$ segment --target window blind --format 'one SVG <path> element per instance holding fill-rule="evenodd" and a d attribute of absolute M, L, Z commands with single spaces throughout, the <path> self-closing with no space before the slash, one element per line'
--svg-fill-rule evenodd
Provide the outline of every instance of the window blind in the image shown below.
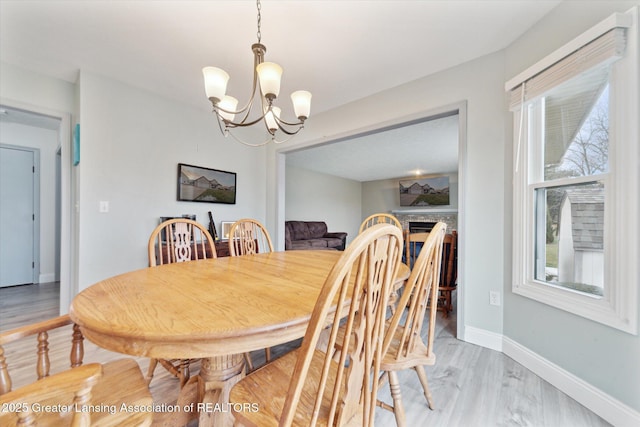
<path fill-rule="evenodd" d="M 518 110 L 522 102 L 526 102 L 542 95 L 551 89 L 592 68 L 612 63 L 623 56 L 626 44 L 626 37 L 625 28 L 617 27 L 603 34 L 547 68 L 510 90 L 509 110 L 513 111 Z"/>

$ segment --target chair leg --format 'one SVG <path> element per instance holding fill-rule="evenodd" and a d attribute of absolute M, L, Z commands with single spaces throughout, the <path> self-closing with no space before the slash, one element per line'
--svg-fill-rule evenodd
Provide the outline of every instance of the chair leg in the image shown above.
<path fill-rule="evenodd" d="M 269 363 L 271 360 L 271 353 L 270 348 L 265 348 L 265 355 L 266 363 Z"/>
<path fill-rule="evenodd" d="M 248 353 L 244 353 L 245 362 L 247 367 L 246 373 L 248 374 L 254 370 L 254 368 L 251 357 L 250 353 L 246 352 Z"/>
<path fill-rule="evenodd" d="M 405 414 L 403 405 L 402 400 L 400 387 L 398 377 L 396 371 L 389 371 L 388 374 L 389 381 L 391 394 L 393 401 L 393 411 L 396 419 L 397 427 L 405 427 L 406 423 Z"/>
<path fill-rule="evenodd" d="M 180 374 L 179 372 L 180 388 L 182 389 L 187 382 L 189 381 L 190 377 L 190 360 L 188 359 L 183 359 L 181 360 L 180 361 Z"/>
<path fill-rule="evenodd" d="M 419 365 L 414 367 L 415 370 L 423 387 L 424 395 L 427 401 L 428 405 L 432 411 L 435 407 L 433 403 L 432 395 L 429 388 L 426 374 L 424 370 L 423 366 Z"/>
<path fill-rule="evenodd" d="M 149 366 L 147 372 L 146 381 L 147 385 L 149 385 L 154 375 L 154 372 L 156 367 L 158 363 L 158 359 L 153 358 L 149 360 Z"/>

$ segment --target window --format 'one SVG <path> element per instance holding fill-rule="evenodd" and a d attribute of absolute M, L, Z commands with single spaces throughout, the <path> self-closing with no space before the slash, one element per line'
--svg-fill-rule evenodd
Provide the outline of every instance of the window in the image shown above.
<path fill-rule="evenodd" d="M 638 35 L 637 31 L 638 7 L 625 14 L 616 14 L 506 84 L 511 93 L 511 108 L 514 112 L 515 165 L 514 170 L 514 199 L 513 292 L 631 333 L 637 334 L 638 242 L 640 190 L 638 168 Z"/>

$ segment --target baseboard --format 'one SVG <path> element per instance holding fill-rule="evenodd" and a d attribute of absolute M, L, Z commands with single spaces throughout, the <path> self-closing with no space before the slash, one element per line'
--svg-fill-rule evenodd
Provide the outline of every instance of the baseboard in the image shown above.
<path fill-rule="evenodd" d="M 55 274 L 53 273 L 46 273 L 44 274 L 40 274 L 39 277 L 39 282 L 37 283 L 46 283 L 55 282 Z"/>
<path fill-rule="evenodd" d="M 604 419 L 615 426 L 623 427 L 640 426 L 640 413 L 569 372 L 509 338 L 503 337 L 502 352 L 524 366 Z M 488 332 L 485 334 L 494 335 L 496 334 Z M 471 329 L 467 326 L 467 332 Z"/>
<path fill-rule="evenodd" d="M 503 335 L 481 329 L 472 327 L 467 325 L 464 329 L 464 341 L 487 348 L 502 352 L 503 348 Z"/>

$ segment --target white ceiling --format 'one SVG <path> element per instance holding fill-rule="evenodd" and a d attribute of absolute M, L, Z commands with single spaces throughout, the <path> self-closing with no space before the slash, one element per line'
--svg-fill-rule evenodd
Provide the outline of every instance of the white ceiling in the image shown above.
<path fill-rule="evenodd" d="M 431 120 L 352 138 L 348 140 L 290 153 L 286 157 L 287 164 L 298 167 L 362 182 L 391 178 L 405 177 L 411 175 L 458 172 L 458 114 L 450 116 Z"/>
<path fill-rule="evenodd" d="M 266 60 L 283 65 L 284 71 L 280 100 L 285 120 L 291 110 L 287 94 L 305 88 L 313 93 L 311 116 L 372 94 L 460 64 L 506 47 L 558 4 L 562 0 L 428 0 L 416 1 L 302 0 L 294 1 L 264 0 L 262 4 L 262 43 L 267 46 Z M 81 69 L 101 74 L 195 107 L 211 110 L 202 85 L 201 67 L 212 65 L 225 69 L 231 76 L 228 91 L 242 101 L 249 96 L 253 59 L 250 47 L 256 40 L 256 7 L 254 1 L 165 1 L 143 0 L 130 1 L 70 0 L 26 1 L 0 0 L 0 61 L 73 82 Z"/>

